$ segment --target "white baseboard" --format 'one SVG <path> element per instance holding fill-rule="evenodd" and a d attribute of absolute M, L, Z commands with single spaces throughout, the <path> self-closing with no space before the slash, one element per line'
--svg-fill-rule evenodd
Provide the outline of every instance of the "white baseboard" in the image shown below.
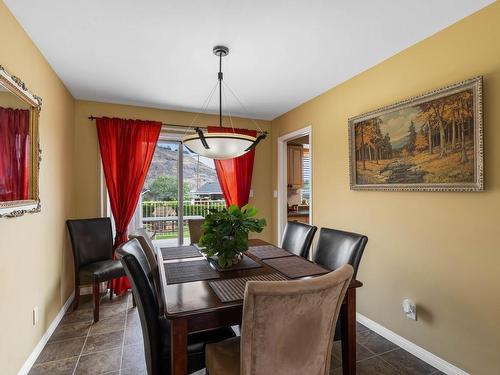
<path fill-rule="evenodd" d="M 50 337 L 55 330 L 69 308 L 70 307 L 74 297 L 74 291 L 64 304 L 61 309 L 52 322 L 36 346 L 19 371 L 17 375 L 27 375 L 34 364 L 36 360 L 48 341 Z"/>
<path fill-rule="evenodd" d="M 359 313 L 356 313 L 356 317 L 357 321 L 393 343 L 439 370 L 448 375 L 469 375 L 468 373 L 437 356 L 413 343 L 403 337 L 384 327 L 372 320 Z"/>

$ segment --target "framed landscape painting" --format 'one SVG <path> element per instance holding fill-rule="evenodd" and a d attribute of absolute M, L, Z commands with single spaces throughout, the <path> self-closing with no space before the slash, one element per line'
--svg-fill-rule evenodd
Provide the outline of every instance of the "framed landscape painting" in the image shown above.
<path fill-rule="evenodd" d="M 483 173 L 482 87 L 482 77 L 477 77 L 420 96 L 349 119 L 350 167 L 350 185 L 352 190 L 469 191 L 480 191 L 484 190 Z"/>

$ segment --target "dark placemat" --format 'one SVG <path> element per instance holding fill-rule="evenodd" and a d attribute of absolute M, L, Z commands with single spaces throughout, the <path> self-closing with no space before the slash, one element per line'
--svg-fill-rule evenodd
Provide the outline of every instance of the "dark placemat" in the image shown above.
<path fill-rule="evenodd" d="M 243 257 L 241 261 L 237 264 L 227 268 L 222 268 L 218 263 L 217 259 L 215 257 L 214 259 L 208 258 L 207 259 L 212 267 L 219 272 L 237 271 L 238 270 L 250 269 L 262 267 L 262 265 L 261 265 L 245 255 L 243 255 Z"/>
<path fill-rule="evenodd" d="M 164 263 L 165 274 L 167 282 L 167 284 L 173 284 L 190 282 L 204 280 L 220 278 L 220 275 L 215 270 L 211 268 L 206 259 L 198 260 L 179 262 Z"/>
<path fill-rule="evenodd" d="M 192 246 L 181 246 L 177 247 L 165 247 L 160 249 L 162 253 L 163 260 L 168 260 L 186 258 L 199 257 L 203 255 L 200 252 L 196 247 Z"/>
<path fill-rule="evenodd" d="M 272 274 L 257 275 L 246 277 L 230 279 L 226 279 L 208 282 L 210 286 L 217 296 L 222 302 L 230 302 L 243 300 L 245 291 L 246 283 L 249 281 L 280 281 L 287 280 L 285 277 L 277 273 L 270 273 Z"/>
<path fill-rule="evenodd" d="M 260 246 L 253 246 L 249 247 L 248 252 L 253 255 L 260 259 L 266 259 L 284 257 L 290 256 L 294 255 L 285 250 L 275 246 L 271 245 L 262 245 Z"/>
<path fill-rule="evenodd" d="M 314 263 L 310 262 L 303 258 L 296 256 L 291 257 L 287 257 L 277 258 L 265 260 L 263 262 L 276 270 L 292 279 L 297 278 L 308 276 L 318 275 L 323 274 L 330 272 L 330 271 Z"/>

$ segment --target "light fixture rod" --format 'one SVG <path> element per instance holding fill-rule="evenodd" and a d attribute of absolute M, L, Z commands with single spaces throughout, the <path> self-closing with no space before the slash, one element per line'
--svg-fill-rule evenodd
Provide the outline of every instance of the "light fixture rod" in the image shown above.
<path fill-rule="evenodd" d="M 222 67 L 222 51 L 220 51 L 219 54 L 219 70 L 218 74 L 219 86 L 219 126 L 222 127 L 222 82 L 223 78 Z"/>
<path fill-rule="evenodd" d="M 222 57 L 227 56 L 229 53 L 229 48 L 225 46 L 221 45 L 218 45 L 213 48 L 213 53 L 217 56 L 219 57 L 219 70 L 218 74 L 219 92 L 219 126 L 222 127 L 222 82 L 223 78 L 222 67 Z"/>

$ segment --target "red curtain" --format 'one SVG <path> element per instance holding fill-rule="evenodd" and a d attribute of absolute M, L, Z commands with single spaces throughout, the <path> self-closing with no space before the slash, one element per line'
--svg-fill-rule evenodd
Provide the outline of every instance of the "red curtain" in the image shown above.
<path fill-rule="evenodd" d="M 223 160 L 214 160 L 218 178 L 227 206 L 235 204 L 240 208 L 248 203 L 254 163 L 255 149 L 254 149 L 236 158 Z M 216 126 L 212 126 L 207 128 L 209 133 L 215 132 L 234 133 L 232 132 L 256 137 L 257 133 L 255 130 L 226 128 Z"/>
<path fill-rule="evenodd" d="M 127 241 L 127 228 L 136 208 L 141 190 L 152 160 L 161 129 L 161 122 L 130 120 L 103 117 L 97 119 L 96 123 L 102 161 L 111 208 L 115 223 L 116 234 L 114 248 Z M 130 288 L 130 284 L 126 277 L 114 280 L 114 289 L 116 294 L 120 294 Z"/>
<path fill-rule="evenodd" d="M 29 110 L 6 108 L 0 107 L 0 201 L 24 200 L 29 199 L 29 176 L 30 172 L 29 163 L 30 159 Z"/>

